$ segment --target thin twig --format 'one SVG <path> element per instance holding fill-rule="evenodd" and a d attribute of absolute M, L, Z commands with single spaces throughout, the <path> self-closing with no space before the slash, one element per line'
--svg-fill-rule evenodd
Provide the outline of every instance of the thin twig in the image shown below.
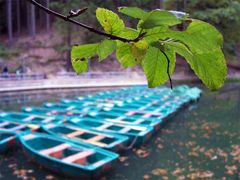
<path fill-rule="evenodd" d="M 169 70 L 170 70 L 170 60 L 167 55 L 164 51 L 160 49 L 162 53 L 163 53 L 167 60 L 168 65 L 167 66 L 167 72 L 170 83 L 171 90 L 172 88 L 173 90 L 173 85 L 172 81 Z"/>
<path fill-rule="evenodd" d="M 71 10 L 69 13 L 69 16 L 68 14 L 67 19 L 71 18 L 76 17 L 86 12 L 88 8 L 82 8 L 84 9 L 79 9 L 76 11 Z"/>
<path fill-rule="evenodd" d="M 37 7 L 41 9 L 47 13 L 51 15 L 53 15 L 59 18 L 72 23 L 84 28 L 90 31 L 99 35 L 104 36 L 112 40 L 118 40 L 124 42 L 137 42 L 143 38 L 145 34 L 139 34 L 139 36 L 137 38 L 133 39 L 128 39 L 117 36 L 100 31 L 92 27 L 85 24 L 79 22 L 70 18 L 68 18 L 68 16 L 63 15 L 48 8 L 40 4 L 34 0 L 27 0 L 31 3 Z"/>

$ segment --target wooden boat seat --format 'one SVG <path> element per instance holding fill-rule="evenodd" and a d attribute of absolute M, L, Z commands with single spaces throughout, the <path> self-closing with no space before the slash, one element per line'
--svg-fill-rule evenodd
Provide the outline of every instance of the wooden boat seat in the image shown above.
<path fill-rule="evenodd" d="M 131 130 L 131 128 L 130 127 L 126 127 L 122 129 L 118 132 L 122 133 L 125 133 Z"/>
<path fill-rule="evenodd" d="M 37 125 L 31 124 L 26 126 L 30 127 L 29 128 L 33 130 L 33 131 L 38 129 L 40 127 Z"/>
<path fill-rule="evenodd" d="M 124 115 L 131 116 L 133 115 L 137 112 L 133 111 L 129 111 Z"/>
<path fill-rule="evenodd" d="M 144 118 L 148 118 L 152 116 L 152 113 L 147 113 L 142 116 Z"/>
<path fill-rule="evenodd" d="M 84 133 L 84 131 L 77 130 L 79 131 L 75 131 L 66 135 L 66 136 L 70 138 L 80 135 Z"/>
<path fill-rule="evenodd" d="M 69 148 L 70 146 L 71 145 L 67 144 L 63 143 L 65 144 L 61 144 L 52 148 L 46 149 L 39 152 L 42 154 L 47 155 L 57 158 L 61 158 L 62 156 L 62 151 L 65 149 Z"/>
<path fill-rule="evenodd" d="M 31 121 L 37 116 L 31 115 L 23 119 L 23 121 L 27 122 L 30 121 Z"/>
<path fill-rule="evenodd" d="M 134 121 L 134 123 L 139 124 L 143 122 L 145 120 L 141 119 L 136 119 L 138 120 Z"/>
<path fill-rule="evenodd" d="M 52 121 L 56 118 L 49 117 L 47 118 L 46 118 L 41 122 L 47 123 Z"/>
<path fill-rule="evenodd" d="M 98 127 L 97 129 L 99 130 L 103 130 L 113 125 L 111 124 L 106 123 L 108 124 L 103 124 L 103 125 Z"/>
<path fill-rule="evenodd" d="M 101 147 L 106 147 L 108 145 L 106 143 L 98 142 L 99 141 L 90 142 L 87 140 L 84 142 L 88 142 Z"/>
<path fill-rule="evenodd" d="M 15 127 L 8 130 L 14 131 L 17 131 L 22 129 L 26 127 L 26 125 L 19 125 Z"/>
<path fill-rule="evenodd" d="M 9 122 L 2 122 L 4 123 L 0 123 L 0 127 L 3 127 L 9 124 Z"/>
<path fill-rule="evenodd" d="M 85 150 L 87 151 L 83 151 L 73 155 L 67 157 L 61 160 L 64 162 L 67 163 L 74 163 L 84 165 L 88 164 L 87 163 L 87 157 L 93 154 L 95 152 L 92 150 Z"/>
<path fill-rule="evenodd" d="M 98 145 L 102 147 L 104 147 L 108 144 L 100 142 L 98 142 L 106 137 L 107 136 L 98 135 L 94 137 L 87 140 L 85 141 L 92 144 Z"/>
<path fill-rule="evenodd" d="M 89 142 L 93 142 L 102 140 L 102 139 L 106 137 L 102 135 L 98 135 L 94 137 L 93 137 L 88 140 Z"/>

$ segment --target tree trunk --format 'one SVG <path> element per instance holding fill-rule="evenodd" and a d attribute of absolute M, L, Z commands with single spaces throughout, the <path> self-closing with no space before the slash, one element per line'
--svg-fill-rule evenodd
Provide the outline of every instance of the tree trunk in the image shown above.
<path fill-rule="evenodd" d="M 19 37 L 21 32 L 21 18 L 20 5 L 20 1 L 18 0 L 16 0 L 16 7 L 17 21 L 17 37 Z"/>
<path fill-rule="evenodd" d="M 30 32 L 31 36 L 35 37 L 36 35 L 36 28 L 35 13 L 35 6 L 31 4 L 30 7 Z"/>
<path fill-rule="evenodd" d="M 114 7 L 116 12 L 118 12 L 118 8 L 120 5 L 120 4 L 119 0 L 112 0 Z"/>
<path fill-rule="evenodd" d="M 160 9 L 164 9 L 164 0 L 155 0 L 155 6 Z"/>
<path fill-rule="evenodd" d="M 185 10 L 187 7 L 187 0 L 183 0 L 183 9 Z"/>
<path fill-rule="evenodd" d="M 12 24 L 12 0 L 7 0 L 7 23 L 8 34 L 9 46 L 11 46 L 13 39 L 13 34 L 12 29 L 13 31 Z"/>
<path fill-rule="evenodd" d="M 71 25 L 68 21 L 67 32 L 67 48 L 68 46 L 67 55 L 67 70 L 69 73 L 72 69 L 71 60 Z"/>
<path fill-rule="evenodd" d="M 50 31 L 50 16 L 47 12 L 46 15 L 46 30 L 48 34 Z M 49 0 L 46 0 L 46 7 L 49 8 Z"/>
<path fill-rule="evenodd" d="M 236 47 L 236 54 L 238 62 L 239 65 L 240 63 L 240 44 L 237 44 Z"/>

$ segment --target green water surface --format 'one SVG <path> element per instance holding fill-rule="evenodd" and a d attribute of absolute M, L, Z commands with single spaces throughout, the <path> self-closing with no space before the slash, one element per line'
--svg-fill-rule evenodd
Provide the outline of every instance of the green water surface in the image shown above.
<path fill-rule="evenodd" d="M 125 152 L 121 155 L 120 161 L 112 171 L 102 179 L 127 179 L 131 180 L 146 179 L 197 179 L 236 180 L 240 179 L 240 98 L 240 84 L 227 84 L 219 91 L 214 93 L 204 89 L 204 93 L 199 102 L 192 104 L 180 112 L 167 123 L 148 143 L 137 149 L 133 149 Z M 36 164 L 29 163 L 20 150 L 14 150 L 0 156 L 0 179 L 22 179 L 26 178 L 33 179 L 67 179 L 46 170 L 42 169 Z M 77 91 L 39 94 L 32 94 L 32 99 L 26 95 L 21 99 L 25 101 L 17 100 L 21 95 L 16 96 L 14 101 L 1 99 L 0 109 L 9 110 L 18 110 L 23 105 L 39 105 L 46 101 L 55 101 L 65 97 L 72 97 L 83 93 L 76 90 Z M 84 92 L 89 94 L 90 92 Z"/>

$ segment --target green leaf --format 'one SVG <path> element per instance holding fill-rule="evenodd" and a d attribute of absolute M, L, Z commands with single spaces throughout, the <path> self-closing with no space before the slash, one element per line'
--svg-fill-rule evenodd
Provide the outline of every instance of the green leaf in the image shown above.
<path fill-rule="evenodd" d="M 116 41 L 106 39 L 102 41 L 101 42 L 97 47 L 96 51 L 99 57 L 99 61 L 101 61 L 105 59 L 115 51 L 116 47 Z"/>
<path fill-rule="evenodd" d="M 227 75 L 227 68 L 225 59 L 224 54 L 223 54 L 221 49 L 214 49 L 205 53 L 200 53 L 194 54 L 192 61 L 188 58 L 187 61 L 196 74 L 203 82 L 209 89 L 213 90 L 213 91 L 218 89 L 223 85 Z"/>
<path fill-rule="evenodd" d="M 187 59 L 191 60 L 193 58 L 193 54 L 188 47 L 183 44 L 179 42 L 164 42 L 164 46 L 168 48 L 173 50 L 174 51 L 178 54 Z"/>
<path fill-rule="evenodd" d="M 216 28 L 207 23 L 197 20 L 192 20 L 192 21 L 185 31 L 179 32 L 181 31 L 176 31 L 170 30 L 159 34 L 163 39 L 165 38 L 169 38 L 180 41 L 180 42 L 185 44 L 193 52 L 199 53 L 203 53 L 207 51 L 211 51 L 213 49 L 218 48 L 222 46 L 223 39 L 221 34 L 216 30 Z"/>
<path fill-rule="evenodd" d="M 137 58 L 137 61 L 141 62 L 141 60 L 145 57 L 147 50 L 149 46 L 147 42 L 145 40 L 141 40 L 135 43 L 130 43 L 131 47 L 131 50 L 132 54 L 135 58 L 136 60 Z"/>
<path fill-rule="evenodd" d="M 217 45 L 222 46 L 223 44 L 223 37 L 221 33 L 213 26 L 208 23 L 198 20 L 192 19 L 192 21 L 188 27 L 187 28 L 187 33 L 192 35 L 193 36 L 198 36 L 202 38 L 205 38 L 203 39 L 208 41 L 206 42 L 213 44 L 213 45 Z"/>
<path fill-rule="evenodd" d="M 140 26 L 141 28 L 146 29 L 150 29 L 159 26 L 171 26 L 176 25 L 181 23 L 181 22 L 175 15 L 170 12 L 162 10 L 153 10 L 155 11 L 151 11 L 146 19 L 143 19 L 143 21 Z"/>
<path fill-rule="evenodd" d="M 125 68 L 138 65 L 139 63 L 139 62 L 134 56 L 132 53 L 132 45 L 129 43 L 124 43 L 120 41 L 117 42 L 117 47 L 116 54 L 117 58 L 121 65 Z"/>
<path fill-rule="evenodd" d="M 163 33 L 167 32 L 169 29 L 169 27 L 165 26 L 160 26 L 150 29 L 145 29 L 143 32 L 147 33 L 144 38 L 144 40 L 145 40 L 149 43 L 154 42 L 159 39 L 162 39 L 163 37 Z"/>
<path fill-rule="evenodd" d="M 148 12 L 145 11 L 139 8 L 135 7 L 121 7 L 118 9 L 119 11 L 120 12 L 134 18 L 142 19 L 146 19 L 148 15 Z"/>
<path fill-rule="evenodd" d="M 85 60 L 73 60 L 72 63 L 73 68 L 78 75 L 84 72 L 87 72 L 88 70 L 88 65 L 89 63 L 87 59 L 83 59 Z"/>
<path fill-rule="evenodd" d="M 192 53 L 184 44 L 177 42 L 169 42 L 165 43 L 165 45 L 173 50 L 178 54 L 184 57 L 191 67 L 191 68 L 195 73 L 203 82 L 209 89 L 214 90 L 220 88 L 223 84 L 226 78 L 227 74 L 227 68 L 225 59 L 221 49 L 219 48 L 214 49 L 207 51 L 203 53 L 196 53 L 198 52 Z"/>
<path fill-rule="evenodd" d="M 184 57 L 190 65 L 195 73 L 203 82 L 209 89 L 214 90 L 220 88 L 223 84 L 226 78 L 227 72 L 226 62 L 221 48 L 223 40 L 222 36 L 216 29 L 216 28 L 209 24 L 202 21 L 196 20 L 192 20 L 192 21 L 185 31 L 181 32 L 174 31 L 170 31 L 166 33 L 162 33 L 163 38 L 170 38 L 183 44 L 184 46 L 180 47 L 175 44 L 171 44 L 173 50 Z M 186 51 L 186 47 L 192 54 Z"/>
<path fill-rule="evenodd" d="M 151 45 L 147 52 L 145 57 L 142 62 L 142 65 L 146 76 L 148 81 L 148 86 L 152 88 L 155 87 L 156 87 L 166 82 L 169 78 L 167 73 L 168 61 L 164 54 L 161 51 L 161 50 L 155 47 L 151 47 Z M 169 50 L 166 50 L 164 51 L 168 57 L 170 61 L 170 67 L 169 69 L 170 75 L 173 74 L 175 66 L 175 58 L 176 60 L 175 54 L 173 51 Z"/>
<path fill-rule="evenodd" d="M 117 14 L 109 10 L 102 8 L 98 8 L 96 11 L 96 16 L 98 20 L 104 29 L 106 33 L 112 34 L 113 35 L 117 35 L 121 33 L 121 32 L 125 27 L 124 23 L 119 17 Z"/>
<path fill-rule="evenodd" d="M 74 46 L 72 47 L 71 56 L 71 60 L 73 68 L 77 74 L 82 74 L 80 73 L 84 72 L 88 71 L 88 59 L 96 54 L 96 49 L 98 45 L 99 44 L 90 44 L 86 45 Z"/>
<path fill-rule="evenodd" d="M 120 37 L 130 39 L 134 39 L 138 37 L 139 33 L 137 30 L 130 28 L 124 28 L 119 35 Z"/>

